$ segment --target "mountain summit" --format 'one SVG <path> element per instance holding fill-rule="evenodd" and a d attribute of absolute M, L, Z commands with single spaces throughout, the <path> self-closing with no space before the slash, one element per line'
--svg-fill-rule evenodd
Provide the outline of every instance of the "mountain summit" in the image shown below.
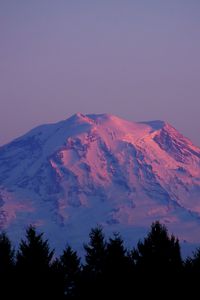
<path fill-rule="evenodd" d="M 169 124 L 159 120 L 155 121 L 133 123 L 109 114 L 96 114 L 85 115 L 78 113 L 66 120 L 53 124 L 43 125 L 35 128 L 23 136 L 0 148 L 0 228 L 8 231 L 12 238 L 20 237 L 25 227 L 30 223 L 45 231 L 52 242 L 56 240 L 57 247 L 63 247 L 67 241 L 78 247 L 86 240 L 90 228 L 100 223 L 108 233 L 115 231 L 120 231 L 127 241 L 137 241 L 146 231 L 151 222 L 157 220 L 166 223 L 170 230 L 189 243 L 200 243 L 199 229 L 200 221 L 200 148 L 196 147 Z"/>

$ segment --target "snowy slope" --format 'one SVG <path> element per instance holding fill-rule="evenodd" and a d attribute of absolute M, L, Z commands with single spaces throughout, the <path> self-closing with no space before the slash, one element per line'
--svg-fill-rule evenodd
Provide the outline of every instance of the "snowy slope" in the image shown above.
<path fill-rule="evenodd" d="M 55 124 L 40 126 L 32 130 L 25 135 L 0 148 L 0 227 L 7 230 L 14 239 L 21 236 L 28 223 L 34 224 L 46 232 L 55 247 L 62 248 L 68 241 L 79 248 L 82 241 L 86 241 L 90 228 L 98 223 L 103 225 L 107 233 L 119 230 L 128 241 L 136 241 L 143 236 L 152 221 L 158 219 L 167 224 L 168 228 L 188 243 L 200 243 L 199 227 L 200 223 L 200 150 L 168 124 L 162 121 L 155 121 L 139 123 L 128 122 L 115 116 L 105 114 L 99 115 L 83 115 L 79 113 L 66 120 Z"/>

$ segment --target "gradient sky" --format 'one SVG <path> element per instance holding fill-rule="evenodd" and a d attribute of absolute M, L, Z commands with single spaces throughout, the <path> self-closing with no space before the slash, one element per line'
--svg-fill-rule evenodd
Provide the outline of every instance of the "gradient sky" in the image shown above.
<path fill-rule="evenodd" d="M 200 0 L 194 0 L 53 0 L 0 0 L 0 145 L 7 142 L 37 125 L 44 123 L 55 122 L 68 117 L 76 112 L 89 113 L 111 113 L 126 119 L 138 121 L 160 119 L 168 121 L 200 147 Z"/>

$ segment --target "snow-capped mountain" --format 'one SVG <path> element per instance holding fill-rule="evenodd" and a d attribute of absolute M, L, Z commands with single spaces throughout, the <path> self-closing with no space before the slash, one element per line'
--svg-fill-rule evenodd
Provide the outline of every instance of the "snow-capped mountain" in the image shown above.
<path fill-rule="evenodd" d="M 118 231 L 132 244 L 144 235 L 152 221 L 159 220 L 167 224 L 170 231 L 179 236 L 181 240 L 190 243 L 200 243 L 200 148 L 196 147 L 167 123 L 160 121 L 143 122 L 139 123 L 129 122 L 112 115 L 85 115 L 78 113 L 70 118 L 55 124 L 42 125 L 32 130 L 23 136 L 0 148 L 0 227 L 8 232 L 13 239 L 21 237 L 27 224 L 33 224 L 46 233 L 55 248 L 63 248 L 67 241 L 79 249 L 83 241 L 87 241 L 89 229 L 97 224 L 101 224 L 107 233 Z"/>

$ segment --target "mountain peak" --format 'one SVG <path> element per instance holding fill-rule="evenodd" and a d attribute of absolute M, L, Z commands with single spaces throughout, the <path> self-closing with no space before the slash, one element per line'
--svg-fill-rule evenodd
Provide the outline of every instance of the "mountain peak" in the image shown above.
<path fill-rule="evenodd" d="M 67 119 L 66 121 L 79 122 L 87 122 L 91 123 L 91 120 L 87 117 L 89 116 L 82 114 L 84 113 L 78 112 L 76 113 Z"/>
<path fill-rule="evenodd" d="M 83 123 L 96 124 L 101 125 L 105 124 L 107 126 L 116 126 L 116 128 L 120 129 L 120 127 L 126 127 L 129 125 L 135 126 L 135 130 L 138 126 L 138 128 L 142 127 L 139 125 L 146 125 L 147 127 L 151 127 L 153 131 L 156 131 L 161 129 L 165 127 L 169 127 L 173 128 L 171 125 L 164 121 L 160 120 L 155 120 L 143 122 L 138 122 L 128 121 L 119 117 L 118 116 L 106 113 L 98 114 L 86 114 L 86 115 L 80 112 L 77 112 L 65 121 L 70 121 L 78 124 Z"/>
<path fill-rule="evenodd" d="M 170 127 L 172 126 L 166 122 L 162 120 L 154 120 L 150 121 L 140 122 L 141 124 L 145 124 L 150 126 L 150 128 L 151 126 L 153 130 L 159 130 L 167 126 L 171 126 Z"/>
<path fill-rule="evenodd" d="M 133 237 L 132 232 L 139 233 L 142 227 L 145 231 L 152 221 L 159 220 L 169 225 L 169 229 L 178 234 L 182 239 L 200 241 L 199 234 L 200 218 L 199 198 L 200 194 L 200 149 L 191 144 L 170 125 L 164 121 L 158 120 L 147 122 L 131 122 L 110 114 L 87 114 L 77 113 L 66 120 L 53 124 L 39 126 L 16 140 L 0 148 L 0 228 L 7 228 L 8 232 L 12 235 L 18 231 L 18 236 L 29 223 L 35 224 L 50 236 L 57 235 L 60 246 L 65 240 L 67 230 L 70 243 L 81 244 L 86 237 L 91 227 L 100 224 L 108 231 L 120 231 L 127 239 Z"/>

